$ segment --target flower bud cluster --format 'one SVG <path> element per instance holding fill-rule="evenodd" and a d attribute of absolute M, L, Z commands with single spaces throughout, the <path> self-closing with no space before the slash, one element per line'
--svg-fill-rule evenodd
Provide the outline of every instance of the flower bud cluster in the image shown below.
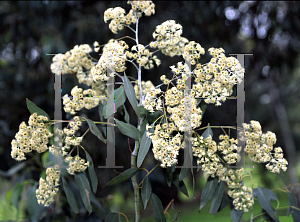
<path fill-rule="evenodd" d="M 282 148 L 278 147 L 274 149 L 273 146 L 276 142 L 276 135 L 269 131 L 266 133 L 262 133 L 260 123 L 256 121 L 252 120 L 249 124 L 243 124 L 243 130 L 240 134 L 240 139 L 245 141 L 246 143 L 245 147 L 245 151 L 253 162 L 264 163 L 268 162 L 266 166 L 268 170 L 274 173 L 279 173 L 281 169 L 286 172 L 288 163 L 286 159 L 283 157 L 283 153 Z"/>
<path fill-rule="evenodd" d="M 41 204 L 47 207 L 48 206 L 54 201 L 54 197 L 57 193 L 59 189 L 58 187 L 59 185 L 60 174 L 60 170 L 58 165 L 54 165 L 56 166 L 48 168 L 46 170 L 46 180 L 42 178 L 40 178 L 39 182 L 39 186 L 37 190 L 36 191 L 36 195 L 38 204 Z"/>
<path fill-rule="evenodd" d="M 96 107 L 98 105 L 101 98 L 98 96 L 96 91 L 92 89 L 83 90 L 82 88 L 78 88 L 78 86 L 74 86 L 71 92 L 72 97 L 70 98 L 67 94 L 63 96 L 63 99 L 64 111 L 73 115 L 78 111 L 79 111 L 84 108 L 89 109 Z"/>
<path fill-rule="evenodd" d="M 182 135 L 178 132 L 175 136 L 171 136 L 174 131 L 178 131 L 178 129 L 175 125 L 175 124 L 171 122 L 172 123 L 164 123 L 161 125 L 159 124 L 155 126 L 155 128 L 154 133 L 151 133 L 147 132 L 147 136 L 152 140 L 153 145 L 153 149 L 152 149 L 154 156 L 154 158 L 161 162 L 161 167 L 168 167 L 172 165 L 177 163 L 177 157 L 179 153 L 179 150 L 182 145 L 181 140 Z M 149 128 L 149 125 L 147 125 L 147 128 Z"/>
<path fill-rule="evenodd" d="M 79 117 L 78 116 L 74 116 L 73 120 L 69 122 L 69 125 L 62 130 L 58 129 L 60 128 L 55 128 L 55 136 L 54 140 L 58 142 L 58 146 L 52 145 L 48 150 L 56 156 L 65 156 L 69 153 L 66 151 L 69 151 L 71 146 L 76 146 L 80 145 L 81 141 L 82 141 L 83 137 L 76 137 L 75 134 L 79 129 L 82 123 Z"/>
<path fill-rule="evenodd" d="M 65 162 L 69 163 L 69 167 L 67 169 L 68 173 L 72 175 L 74 175 L 75 172 L 81 172 L 85 170 L 89 165 L 89 162 L 87 162 L 78 155 L 74 157 L 72 157 L 70 156 L 65 158 Z"/>
<path fill-rule="evenodd" d="M 218 145 L 218 150 L 223 154 L 223 158 L 228 164 L 232 164 L 236 163 L 240 161 L 241 157 L 239 153 L 241 151 L 241 147 L 237 147 L 238 141 L 239 140 L 231 138 L 230 140 L 228 135 L 220 135 L 219 138 L 221 141 Z"/>
<path fill-rule="evenodd" d="M 155 13 L 155 7 L 154 3 L 151 2 L 153 1 L 128 1 L 128 4 L 131 4 L 132 8 L 127 15 L 125 15 L 125 11 L 124 9 L 120 7 L 110 8 L 105 11 L 104 16 L 104 22 L 107 23 L 110 19 L 111 21 L 109 27 L 112 32 L 116 34 L 118 30 L 122 30 L 124 26 L 124 25 L 128 26 L 133 23 L 133 24 L 136 23 L 137 19 L 141 17 L 143 12 L 146 16 L 150 16 L 150 15 Z"/>
<path fill-rule="evenodd" d="M 204 65 L 198 65 L 193 72 L 196 76 L 195 80 L 196 84 L 193 85 L 193 90 L 194 88 L 197 97 L 205 97 L 205 103 L 213 103 L 217 106 L 221 106 L 221 102 L 225 101 L 227 97 L 231 95 L 233 91 L 232 89 L 234 85 L 241 82 L 243 78 L 244 74 L 244 68 L 242 68 L 239 62 L 236 58 L 232 57 L 227 58 L 224 53 L 224 49 L 220 48 L 216 49 L 211 47 L 208 51 L 213 57 L 210 62 Z"/>
<path fill-rule="evenodd" d="M 151 90 L 155 90 L 155 88 L 153 84 L 150 80 L 146 81 L 141 81 L 142 94 L 144 95 L 145 94 L 149 91 Z M 135 84 L 134 86 L 135 94 L 137 99 L 140 100 L 140 94 L 138 84 Z"/>
<path fill-rule="evenodd" d="M 161 62 L 157 57 L 158 56 L 153 56 L 147 48 L 141 44 L 137 45 L 134 45 L 131 50 L 133 52 L 127 51 L 126 50 L 126 55 L 129 59 L 134 58 L 132 59 L 136 59 L 137 63 L 146 69 L 150 69 L 154 67 L 153 63 L 155 63 L 157 67 L 158 66 L 162 63 Z"/>
<path fill-rule="evenodd" d="M 182 31 L 182 27 L 179 23 L 178 25 L 174 20 L 168 20 L 157 26 L 156 29 L 153 34 L 153 37 L 156 41 L 150 43 L 150 47 L 157 48 L 161 50 L 163 54 L 173 57 L 175 55 L 182 55 L 184 51 L 185 43 L 186 45 L 189 41 L 185 38 L 181 37 Z"/>
<path fill-rule="evenodd" d="M 24 160 L 26 159 L 25 154 L 35 150 L 40 153 L 45 152 L 48 148 L 47 143 L 48 145 L 48 139 L 54 135 L 49 131 L 47 122 L 49 121 L 48 117 L 40 115 L 38 116 L 36 112 L 29 117 L 28 126 L 23 122 L 20 124 L 18 133 L 15 135 L 15 139 L 12 140 L 11 145 L 12 146 L 11 155 L 12 158 L 18 161 Z"/>
<path fill-rule="evenodd" d="M 100 58 L 96 66 L 92 67 L 90 72 L 91 72 L 94 81 L 96 82 L 103 81 L 107 81 L 108 78 L 106 74 L 107 70 L 108 69 L 112 69 L 113 71 L 122 72 L 126 69 L 125 65 L 126 59 L 126 55 L 125 50 L 128 49 L 128 45 L 123 41 L 119 41 L 111 39 L 104 47 L 103 49 L 103 53 Z"/>
<path fill-rule="evenodd" d="M 205 52 L 204 48 L 202 48 L 200 44 L 195 42 L 196 41 L 191 41 L 186 45 L 185 46 L 183 56 L 183 58 L 187 60 L 191 65 L 195 65 L 198 61 L 200 58 L 201 53 L 202 55 L 206 53 Z"/>
<path fill-rule="evenodd" d="M 250 211 L 248 210 L 254 203 L 253 192 L 252 188 L 244 186 L 241 186 L 243 187 L 233 189 L 233 190 L 228 191 L 228 195 L 232 198 L 233 198 L 233 205 L 234 205 L 236 210 L 244 210 L 242 211 L 246 212 Z"/>
<path fill-rule="evenodd" d="M 81 72 L 83 71 L 82 67 L 83 67 L 87 70 L 90 70 L 93 65 L 91 59 L 89 59 L 88 55 L 91 51 L 92 53 L 92 49 L 88 44 L 85 44 L 81 45 L 76 45 L 73 49 L 69 51 L 64 54 L 58 54 L 53 57 L 53 62 L 50 67 L 53 74 L 66 74 L 70 73 L 72 74 L 76 73 Z"/>

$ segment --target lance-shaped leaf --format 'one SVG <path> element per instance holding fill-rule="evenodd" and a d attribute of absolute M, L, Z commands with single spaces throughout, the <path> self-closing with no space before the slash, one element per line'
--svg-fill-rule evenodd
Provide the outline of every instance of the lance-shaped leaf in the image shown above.
<path fill-rule="evenodd" d="M 153 193 L 151 194 L 151 198 L 153 209 L 154 218 L 156 222 L 166 222 L 166 219 L 164 215 L 164 210 L 161 202 L 159 198 Z"/>
<path fill-rule="evenodd" d="M 269 194 L 273 193 L 272 191 L 266 188 L 262 188 L 258 186 L 257 191 L 258 197 L 257 197 L 259 202 L 261 206 L 268 214 L 274 221 L 278 221 L 278 219 L 276 217 L 276 212 L 274 208 L 272 206 L 270 202 L 271 198 L 274 198 L 274 196 Z M 275 193 L 274 195 L 276 196 Z M 276 198 L 277 200 L 277 197 Z"/>
<path fill-rule="evenodd" d="M 127 77 L 125 73 L 124 74 L 124 84 L 126 95 L 129 101 L 137 115 L 138 117 L 139 115 L 139 109 L 138 109 L 136 97 L 135 92 L 133 86 L 130 81 Z"/>
<path fill-rule="evenodd" d="M 292 212 L 292 216 L 294 221 L 300 221 L 300 211 L 298 210 L 299 208 L 298 207 L 297 200 L 295 196 L 294 196 L 290 193 L 288 193 L 289 197 L 289 205 L 290 207 L 288 211 L 287 217 L 288 215 L 289 217 L 290 212 Z M 296 208 L 292 208 L 291 209 L 291 205 L 293 207 L 295 207 Z M 297 208 L 297 209 L 294 209 Z"/>
<path fill-rule="evenodd" d="M 170 166 L 172 167 L 167 167 L 166 174 L 166 181 L 169 187 L 171 187 L 171 184 L 173 180 L 173 173 L 175 170 L 175 165 Z"/>
<path fill-rule="evenodd" d="M 99 115 L 101 122 L 106 122 L 104 121 L 103 112 L 104 102 L 106 103 L 106 101 L 102 101 L 100 102 L 99 103 L 98 109 Z M 101 125 L 101 126 L 103 130 L 104 135 L 106 138 L 106 132 L 107 128 L 106 130 L 107 127 L 103 125 Z M 106 113 L 106 110 L 105 111 Z"/>
<path fill-rule="evenodd" d="M 173 177 L 173 184 L 184 194 L 188 197 L 189 197 L 189 195 L 186 187 L 183 181 L 179 181 L 179 176 L 177 172 L 175 171 L 172 173 Z"/>
<path fill-rule="evenodd" d="M 138 170 L 137 168 L 130 168 L 121 173 L 116 177 L 114 178 L 105 185 L 106 186 L 112 186 L 125 181 L 129 179 L 134 175 L 135 175 Z"/>
<path fill-rule="evenodd" d="M 141 123 L 140 128 L 140 138 L 142 138 L 146 130 L 146 124 L 148 123 L 148 119 L 147 118 Z"/>
<path fill-rule="evenodd" d="M 219 183 L 213 196 L 213 200 L 211 205 L 210 212 L 208 213 L 213 214 L 215 215 L 217 212 L 220 206 L 222 201 L 222 197 L 224 192 L 224 183 L 223 181 L 219 181 L 221 182 Z"/>
<path fill-rule="evenodd" d="M 88 152 L 85 150 L 84 149 L 86 156 L 88 163 L 89 161 L 89 166 L 88 168 L 89 174 L 92 184 L 93 192 L 96 193 L 98 184 L 98 179 L 95 172 L 92 159 Z"/>
<path fill-rule="evenodd" d="M 101 132 L 92 120 L 86 118 L 86 120 L 88 124 L 91 131 L 97 138 L 105 143 L 107 143 L 105 138 L 103 136 Z"/>
<path fill-rule="evenodd" d="M 239 222 L 244 212 L 245 211 L 241 210 L 243 211 L 237 210 L 234 208 L 232 208 L 230 213 L 231 215 L 232 222 Z"/>
<path fill-rule="evenodd" d="M 120 217 L 119 219 L 120 215 L 119 214 L 114 212 L 110 212 L 105 218 L 105 222 L 119 222 L 120 220 L 119 221 Z"/>
<path fill-rule="evenodd" d="M 111 96 L 114 96 L 115 95 L 115 110 L 116 110 L 121 106 L 123 105 L 126 100 L 125 90 L 123 86 L 120 87 L 115 90 L 115 91 L 114 95 L 112 93 Z M 112 100 L 107 100 L 110 101 Z"/>
<path fill-rule="evenodd" d="M 85 207 L 88 211 L 90 214 L 92 211 L 92 207 L 90 201 L 90 192 L 91 194 L 90 186 L 89 182 L 86 176 L 82 173 L 78 174 L 75 174 L 75 180 L 78 187 Z"/>
<path fill-rule="evenodd" d="M 124 119 L 128 124 L 130 122 L 129 117 L 129 115 L 127 110 L 125 104 L 123 104 L 124 114 Z"/>
<path fill-rule="evenodd" d="M 147 114 L 149 112 L 142 106 L 140 106 L 138 107 L 140 115 L 142 115 L 142 116 Z"/>
<path fill-rule="evenodd" d="M 151 142 L 152 142 L 150 138 L 146 136 L 147 131 L 145 131 L 140 143 L 140 148 L 138 153 L 137 162 L 137 167 L 139 168 L 142 164 L 146 156 L 149 151 L 150 145 L 151 147 Z"/>
<path fill-rule="evenodd" d="M 76 214 L 78 214 L 78 208 L 77 203 L 74 196 L 72 191 L 70 187 L 65 179 L 65 178 L 62 177 L 63 187 L 64 190 L 67 198 L 67 200 L 71 208 L 74 212 Z"/>
<path fill-rule="evenodd" d="M 209 177 L 207 180 L 207 181 L 202 192 L 200 203 L 200 210 L 209 202 L 215 192 L 216 189 L 218 185 L 218 179 L 217 177 L 211 178 L 213 177 Z"/>
<path fill-rule="evenodd" d="M 130 124 L 122 122 L 122 121 L 115 119 L 116 124 L 119 129 L 121 132 L 121 133 L 138 141 L 139 139 L 139 130 L 134 126 Z"/>
<path fill-rule="evenodd" d="M 36 113 L 38 114 L 36 115 L 42 115 L 47 117 L 49 122 L 50 118 L 46 112 L 37 106 L 31 101 L 28 99 L 26 99 L 26 103 L 27 107 L 31 114 Z"/>
<path fill-rule="evenodd" d="M 218 210 L 218 213 L 220 211 L 229 204 L 230 204 L 231 200 L 231 198 L 227 195 L 225 195 L 222 200 L 220 206 Z"/>
<path fill-rule="evenodd" d="M 147 204 L 151 196 L 152 191 L 151 184 L 150 184 L 148 176 L 147 175 L 143 182 L 142 187 L 141 194 L 144 207 L 145 210 L 147 206 Z"/>

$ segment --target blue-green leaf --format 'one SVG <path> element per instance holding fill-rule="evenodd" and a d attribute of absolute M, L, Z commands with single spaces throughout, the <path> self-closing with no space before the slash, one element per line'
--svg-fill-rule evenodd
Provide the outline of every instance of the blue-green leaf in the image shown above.
<path fill-rule="evenodd" d="M 290 193 L 288 193 L 289 197 L 289 203 L 290 209 L 289 209 L 288 213 L 288 217 L 291 211 L 294 222 L 295 221 L 300 221 L 300 211 L 296 209 L 295 208 L 299 208 L 298 207 L 297 200 L 295 196 L 294 196 Z M 291 208 L 291 205 L 292 207 L 296 207 L 294 208 Z"/>
<path fill-rule="evenodd" d="M 138 117 L 139 115 L 139 110 L 137 105 L 137 101 L 135 93 L 134 88 L 130 81 L 127 77 L 125 73 L 124 74 L 124 84 L 126 95 L 129 101 L 137 115 Z"/>
<path fill-rule="evenodd" d="M 204 139 L 210 136 L 213 137 L 213 131 L 212 131 L 210 126 L 208 126 L 208 128 L 204 131 L 202 135 L 203 139 Z"/>
<path fill-rule="evenodd" d="M 210 212 L 208 213 L 213 214 L 215 215 L 217 212 L 220 206 L 222 201 L 222 197 L 224 192 L 224 183 L 223 181 L 219 181 L 221 182 L 219 183 L 213 196 L 213 200 L 211 205 Z"/>
<path fill-rule="evenodd" d="M 181 170 L 179 176 L 179 180 L 182 181 L 185 177 L 187 174 L 187 172 L 189 168 L 181 168 Z"/>
<path fill-rule="evenodd" d="M 27 107 L 31 114 L 36 113 L 38 114 L 36 115 L 42 115 L 47 117 L 49 122 L 50 120 L 50 118 L 46 112 L 34 104 L 33 102 L 26 98 L 26 101 Z"/>
<path fill-rule="evenodd" d="M 276 212 L 274 208 L 272 206 L 270 202 L 271 198 L 274 198 L 274 195 L 273 197 L 270 195 L 272 191 L 271 191 L 266 188 L 262 188 L 258 186 L 257 190 L 258 192 L 258 200 L 261 206 L 268 214 L 274 221 L 278 221 L 278 219 L 276 217 Z M 277 200 L 277 197 L 276 198 Z"/>
<path fill-rule="evenodd" d="M 98 110 L 99 114 L 99 115 L 101 122 L 105 122 L 104 119 L 103 114 L 104 102 L 105 102 L 107 101 L 103 101 L 99 102 Z M 106 128 L 108 128 L 104 125 L 101 125 L 101 126 L 103 130 L 104 135 L 106 138 Z M 105 108 L 105 112 L 106 114 L 106 110 Z"/>
<path fill-rule="evenodd" d="M 173 184 L 184 194 L 188 197 L 189 197 L 189 195 L 186 187 L 183 181 L 179 181 L 179 176 L 177 172 L 175 171 L 172 173 L 173 177 Z"/>
<path fill-rule="evenodd" d="M 101 132 L 92 120 L 86 118 L 86 120 L 92 133 L 100 140 L 104 142 L 105 144 L 107 143 L 105 138 L 103 136 Z"/>
<path fill-rule="evenodd" d="M 139 130 L 134 126 L 130 124 L 126 123 L 123 122 L 117 119 L 115 119 L 116 124 L 119 129 L 121 132 L 121 133 L 138 141 L 139 139 Z"/>
<path fill-rule="evenodd" d="M 115 90 L 114 96 L 115 94 L 115 110 L 116 110 L 125 103 L 126 99 L 125 90 L 123 86 L 120 87 Z M 113 94 L 111 95 L 112 97 L 113 95 Z M 108 101 L 110 101 L 109 99 Z"/>
<path fill-rule="evenodd" d="M 67 198 L 67 200 L 71 208 L 74 212 L 76 214 L 78 214 L 78 208 L 77 203 L 74 196 L 72 191 L 70 187 L 65 179 L 65 178 L 62 177 L 63 187 L 64 190 Z"/>
<path fill-rule="evenodd" d="M 145 210 L 147 206 L 147 204 L 151 196 L 152 190 L 149 180 L 148 176 L 147 175 L 142 184 L 142 187 L 141 194 L 144 207 Z"/>
<path fill-rule="evenodd" d="M 159 198 L 153 193 L 151 194 L 151 198 L 153 209 L 154 218 L 156 222 L 166 222 L 166 219 L 164 215 L 164 210 L 161 202 Z"/>
<path fill-rule="evenodd" d="M 243 211 L 237 210 L 234 208 L 232 209 L 231 210 L 231 216 L 232 222 L 239 222 L 244 212 L 245 211 L 241 210 Z"/>
<path fill-rule="evenodd" d="M 137 168 L 130 168 L 121 173 L 116 177 L 114 178 L 105 185 L 106 186 L 112 186 L 125 181 L 129 179 L 134 175 L 135 175 L 138 170 Z"/>
<path fill-rule="evenodd" d="M 88 162 L 89 162 L 89 166 L 88 168 L 90 179 L 91 179 L 93 192 L 96 193 L 98 184 L 98 179 L 94 169 L 93 162 L 91 157 L 87 151 L 85 150 L 86 157 Z"/>
<path fill-rule="evenodd" d="M 129 122 L 130 120 L 129 119 L 129 115 L 127 110 L 125 104 L 123 104 L 124 114 L 124 119 L 127 123 L 131 123 Z"/>
<path fill-rule="evenodd" d="M 225 207 L 231 202 L 231 198 L 227 195 L 225 195 L 222 199 L 220 206 L 218 210 L 218 213 L 220 211 Z"/>
<path fill-rule="evenodd" d="M 117 222 L 121 221 L 119 220 L 120 218 L 119 217 L 120 215 L 119 214 L 114 212 L 110 212 L 105 218 L 105 222 Z"/>
<path fill-rule="evenodd" d="M 218 185 L 218 179 L 217 177 L 211 178 L 213 177 L 209 177 L 207 180 L 207 181 L 202 192 L 200 203 L 200 210 L 209 202 L 215 192 L 216 189 Z"/>
<path fill-rule="evenodd" d="M 137 162 L 137 167 L 139 168 L 142 164 L 146 156 L 149 151 L 150 145 L 151 147 L 151 142 L 152 142 L 150 138 L 146 136 L 147 131 L 145 131 L 140 143 L 140 148 L 138 153 Z"/>
<path fill-rule="evenodd" d="M 88 211 L 90 214 L 92 211 L 92 207 L 90 201 L 90 192 L 91 194 L 90 186 L 89 182 L 85 175 L 82 173 L 78 174 L 75 174 L 75 180 L 78 187 L 85 207 Z"/>

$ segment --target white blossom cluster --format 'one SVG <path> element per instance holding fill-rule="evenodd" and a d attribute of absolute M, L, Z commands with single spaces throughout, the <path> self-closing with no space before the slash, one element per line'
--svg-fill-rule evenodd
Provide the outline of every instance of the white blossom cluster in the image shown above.
<path fill-rule="evenodd" d="M 72 49 L 64 54 L 57 54 L 52 58 L 53 62 L 50 67 L 52 72 L 52 73 L 57 74 L 69 74 L 67 73 L 73 74 L 84 71 L 83 70 L 83 68 L 87 70 L 91 69 L 92 65 L 93 67 L 92 61 L 88 56 L 89 53 L 92 52 L 92 48 L 87 44 L 82 44 L 84 45 L 77 45 Z"/>
<path fill-rule="evenodd" d="M 179 23 L 178 25 L 174 20 L 168 20 L 157 26 L 156 29 L 153 34 L 153 38 L 157 41 L 154 41 L 150 43 L 150 47 L 160 49 L 163 54 L 167 55 L 172 57 L 176 55 L 183 55 L 185 46 L 188 42 L 187 38 L 181 37 L 182 31 L 182 27 Z"/>
<path fill-rule="evenodd" d="M 151 90 L 155 90 L 155 88 L 153 84 L 150 80 L 146 81 L 141 81 L 142 94 L 144 95 L 145 94 L 149 91 Z M 135 84 L 134 86 L 135 94 L 137 99 L 140 100 L 140 94 L 138 84 Z"/>
<path fill-rule="evenodd" d="M 11 144 L 12 148 L 11 153 L 11 157 L 17 161 L 21 161 L 26 159 L 25 154 L 30 152 L 34 150 L 40 153 L 44 152 L 49 149 L 47 145 L 48 143 L 48 139 L 54 135 L 49 131 L 48 126 L 49 119 L 46 116 L 38 115 L 35 113 L 29 116 L 28 127 L 24 121 L 20 124 L 18 133 L 15 135 L 15 139 L 12 140 Z"/>
<path fill-rule="evenodd" d="M 243 124 L 243 130 L 240 134 L 241 140 L 245 140 L 246 143 L 245 148 L 245 153 L 247 153 L 250 159 L 255 162 L 262 163 L 267 163 L 266 168 L 270 171 L 274 173 L 279 173 L 281 169 L 286 172 L 288 163 L 286 159 L 283 156 L 283 152 L 280 147 L 274 148 L 273 146 L 276 142 L 276 135 L 269 131 L 266 133 L 262 133 L 260 122 L 252 120 L 249 124 Z"/>
<path fill-rule="evenodd" d="M 183 58 L 187 61 L 192 65 L 195 65 L 198 61 L 200 59 L 200 55 L 206 54 L 205 53 L 204 47 L 203 49 L 200 44 L 195 42 L 196 41 L 191 41 L 186 45 L 185 46 L 183 56 Z"/>
<path fill-rule="evenodd" d="M 87 162 L 78 155 L 74 156 L 76 157 L 69 156 L 65 158 L 65 163 L 66 161 L 69 165 L 69 167 L 67 169 L 68 173 L 72 175 L 74 175 L 75 172 L 81 172 L 85 170 L 89 165 L 89 162 Z"/>
<path fill-rule="evenodd" d="M 41 204 L 45 206 L 49 206 L 54 200 L 54 197 L 57 193 L 59 189 L 58 186 L 59 186 L 60 172 L 59 165 L 55 165 L 54 167 L 47 168 L 46 171 L 46 179 L 40 178 L 39 182 L 39 186 L 37 190 L 36 191 L 36 195 L 38 204 Z"/>
<path fill-rule="evenodd" d="M 151 1 L 129 1 L 126 3 L 131 4 L 132 8 L 127 15 L 125 15 L 126 11 L 122 8 L 120 7 L 110 8 L 105 11 L 104 16 L 104 22 L 107 23 L 110 19 L 109 27 L 112 32 L 116 34 L 117 34 L 118 30 L 122 30 L 124 26 L 128 26 L 132 24 L 136 23 L 137 19 L 141 17 L 143 13 L 147 16 L 151 16 L 150 15 L 155 13 L 155 4 Z"/>
<path fill-rule="evenodd" d="M 102 96 L 97 95 L 97 91 L 96 91 L 92 89 L 83 90 L 82 88 L 78 88 L 78 86 L 75 86 L 71 91 L 72 98 L 67 95 L 69 94 L 64 95 L 63 98 L 64 111 L 73 115 L 78 111 L 79 111 L 84 108 L 89 109 L 96 107 L 99 103 L 102 98 Z"/>
<path fill-rule="evenodd" d="M 143 102 L 143 106 L 150 112 L 154 112 L 154 109 L 158 110 L 162 110 L 162 100 L 159 98 L 157 98 L 157 95 L 161 93 L 161 89 L 160 88 L 156 88 L 156 89 L 151 90 L 146 93 L 145 100 Z"/>
<path fill-rule="evenodd" d="M 123 72 L 126 68 L 125 64 L 126 60 L 126 55 L 125 50 L 128 49 L 128 45 L 123 41 L 119 41 L 111 39 L 103 48 L 103 52 L 96 66 L 92 67 L 90 71 L 94 81 L 96 82 L 107 81 L 108 78 L 106 74 L 107 73 L 107 69 L 112 69 L 112 71 L 121 72 Z"/>
<path fill-rule="evenodd" d="M 79 146 L 83 138 L 81 137 L 76 137 L 75 133 L 78 131 L 82 123 L 79 117 L 80 116 L 74 116 L 73 120 L 69 122 L 68 126 L 61 130 L 57 128 L 55 128 L 55 132 L 57 136 L 53 139 L 58 142 L 58 146 L 52 145 L 48 150 L 56 156 L 66 156 L 72 145 L 73 146 Z"/>
<path fill-rule="evenodd" d="M 179 153 L 179 149 L 182 147 L 181 138 L 182 137 L 180 133 L 178 133 L 174 136 L 172 136 L 173 131 L 178 131 L 178 129 L 173 122 L 169 122 L 171 123 L 165 123 L 156 125 L 155 128 L 154 133 L 151 133 L 147 132 L 147 136 L 151 139 L 153 144 L 153 148 L 152 150 L 154 154 L 155 159 L 159 160 L 161 163 L 161 167 L 169 167 L 177 163 L 177 157 Z M 147 131 L 149 127 L 150 127 L 147 123 Z"/>

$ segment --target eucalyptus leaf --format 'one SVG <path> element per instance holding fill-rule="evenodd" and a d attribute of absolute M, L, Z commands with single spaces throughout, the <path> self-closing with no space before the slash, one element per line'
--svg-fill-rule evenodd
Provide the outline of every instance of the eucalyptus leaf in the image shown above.
<path fill-rule="evenodd" d="M 179 176 L 177 172 L 175 171 L 172 173 L 173 177 L 173 184 L 184 194 L 188 197 L 189 197 L 189 195 L 186 187 L 184 183 L 184 182 L 179 180 Z"/>
<path fill-rule="evenodd" d="M 92 120 L 86 118 L 86 120 L 92 133 L 100 140 L 104 142 L 105 144 L 107 143 L 105 138 L 103 136 L 101 132 Z"/>
<path fill-rule="evenodd" d="M 209 177 L 206 182 L 206 183 L 202 192 L 200 203 L 200 210 L 208 203 L 213 196 L 214 193 L 218 185 L 218 179 L 217 177 L 211 178 L 213 177 Z"/>
<path fill-rule="evenodd" d="M 258 186 L 257 190 L 258 192 L 258 200 L 261 206 L 268 214 L 274 221 L 278 221 L 277 217 L 276 216 L 276 212 L 274 208 L 272 206 L 270 202 L 271 198 L 274 198 L 274 196 L 270 195 L 272 191 L 271 191 L 266 188 L 262 188 Z M 276 198 L 277 200 L 277 197 Z"/>
<path fill-rule="evenodd" d="M 127 110 L 125 104 L 123 104 L 124 114 L 125 112 L 124 116 L 124 120 L 128 123 L 130 123 L 129 115 Z"/>
<path fill-rule="evenodd" d="M 47 120 L 50 121 L 50 118 L 48 114 L 43 110 L 34 104 L 33 102 L 26 98 L 26 101 L 27 107 L 31 114 L 36 113 L 38 114 L 36 115 L 40 115 L 45 116 L 49 119 Z"/>
<path fill-rule="evenodd" d="M 244 212 L 245 211 L 241 210 L 243 211 L 237 210 L 234 208 L 232 208 L 230 213 L 231 215 L 232 222 L 239 222 Z"/>
<path fill-rule="evenodd" d="M 137 167 L 139 168 L 142 164 L 148 152 L 152 142 L 150 138 L 146 136 L 147 131 L 145 131 L 140 143 L 140 148 L 138 152 L 137 161 Z"/>
<path fill-rule="evenodd" d="M 202 135 L 203 139 L 204 139 L 210 136 L 213 137 L 213 133 L 210 126 L 208 126 L 208 128 L 204 131 Z"/>
<path fill-rule="evenodd" d="M 297 200 L 295 196 L 290 193 L 288 193 L 289 197 L 289 205 L 290 207 L 293 206 L 294 208 L 290 208 L 289 211 L 288 212 L 288 217 L 291 211 L 293 219 L 295 221 L 300 221 L 300 211 L 296 209 L 294 209 L 297 208 L 299 209 L 297 202 Z"/>
<path fill-rule="evenodd" d="M 64 190 L 67 198 L 67 200 L 71 208 L 74 212 L 76 214 L 78 214 L 78 208 L 76 200 L 70 187 L 65 179 L 65 178 L 62 177 L 63 187 Z"/>
<path fill-rule="evenodd" d="M 88 163 L 89 161 L 89 165 L 88 169 L 90 178 L 92 183 L 91 182 L 92 186 L 93 192 L 96 193 L 98 184 L 98 179 L 94 169 L 93 162 L 91 157 L 87 151 L 85 150 L 84 149 L 86 156 Z"/>
<path fill-rule="evenodd" d="M 129 179 L 134 175 L 135 175 L 138 170 L 137 168 L 130 168 L 121 173 L 116 177 L 114 178 L 105 185 L 106 186 L 112 186 L 120 183 L 125 181 Z"/>
<path fill-rule="evenodd" d="M 159 198 L 153 193 L 151 194 L 151 198 L 153 209 L 153 211 L 155 222 L 166 222 L 166 219 L 164 215 L 164 210 L 161 202 Z"/>
<path fill-rule="evenodd" d="M 139 110 L 137 105 L 137 101 L 135 93 L 134 88 L 130 81 L 124 72 L 124 82 L 125 92 L 128 99 L 134 110 L 138 117 L 139 115 Z"/>
<path fill-rule="evenodd" d="M 92 211 L 92 207 L 90 201 L 90 192 L 91 194 L 90 186 L 89 182 L 85 175 L 82 173 L 78 174 L 75 174 L 75 180 L 80 192 L 81 197 L 83 201 L 85 207 L 88 211 L 90 214 Z"/>
<path fill-rule="evenodd" d="M 222 197 L 224 192 L 224 182 L 222 181 L 220 181 L 213 196 L 213 199 L 209 213 L 215 215 L 217 213 L 222 201 Z"/>
<path fill-rule="evenodd" d="M 115 119 L 116 124 L 119 129 L 121 132 L 121 133 L 138 141 L 139 139 L 139 131 L 136 127 L 132 125 L 121 121 L 117 119 Z"/>
<path fill-rule="evenodd" d="M 145 210 L 147 206 L 147 204 L 151 196 L 152 190 L 149 180 L 148 176 L 147 175 L 142 184 L 141 194 L 144 207 Z"/>
<path fill-rule="evenodd" d="M 125 90 L 123 86 L 120 87 L 115 90 L 114 96 L 115 94 L 115 110 L 116 110 L 125 103 L 126 99 Z M 111 95 L 112 97 L 113 95 L 113 94 Z M 109 99 L 108 101 L 110 101 Z"/>

